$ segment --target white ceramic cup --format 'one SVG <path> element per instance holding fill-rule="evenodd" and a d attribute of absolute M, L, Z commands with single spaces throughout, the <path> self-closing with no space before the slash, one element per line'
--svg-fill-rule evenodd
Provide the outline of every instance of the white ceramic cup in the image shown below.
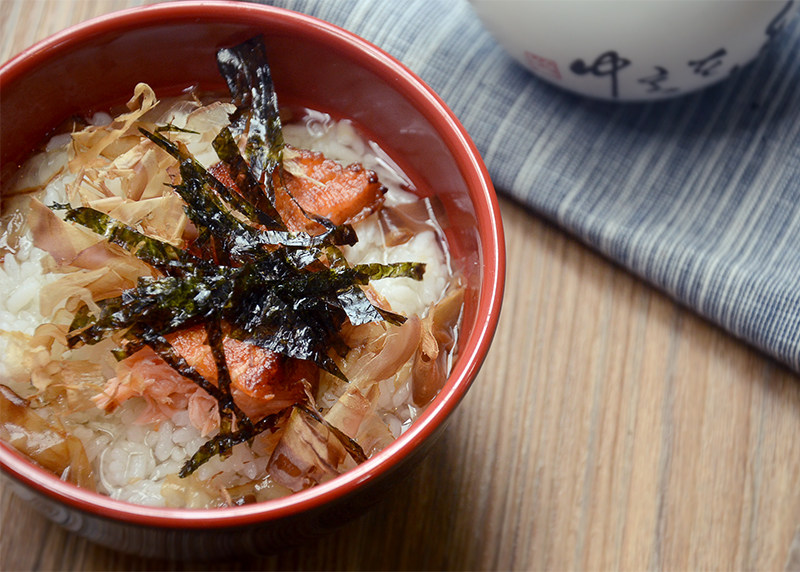
<path fill-rule="evenodd" d="M 786 0 L 470 0 L 473 8 L 485 26 L 508 53 L 540 78 L 560 87 L 592 97 L 623 101 L 643 101 L 672 97 L 703 88 L 722 80 L 752 60 L 767 43 L 778 33 L 800 5 L 800 1 Z"/>

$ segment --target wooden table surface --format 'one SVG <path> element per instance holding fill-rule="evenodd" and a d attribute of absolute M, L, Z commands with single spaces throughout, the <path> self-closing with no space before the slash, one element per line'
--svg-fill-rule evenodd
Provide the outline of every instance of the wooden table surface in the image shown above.
<path fill-rule="evenodd" d="M 0 570 L 248 570 L 252 569 L 465 570 L 645 570 L 800 570 L 800 377 L 715 327 L 541 219 L 506 200 L 500 200 L 507 235 L 508 271 L 504 307 L 495 341 L 480 375 L 440 441 L 409 479 L 375 509 L 315 543 L 269 557 L 225 562 L 172 562 L 142 559 L 94 545 L 50 523 L 3 487 Z M 149 2 L 137 0 L 0 0 L 0 60 L 4 61 L 41 38 L 96 15 Z"/>

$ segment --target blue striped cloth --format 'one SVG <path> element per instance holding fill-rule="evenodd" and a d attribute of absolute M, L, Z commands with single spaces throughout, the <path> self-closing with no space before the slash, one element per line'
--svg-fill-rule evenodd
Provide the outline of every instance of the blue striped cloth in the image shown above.
<path fill-rule="evenodd" d="M 728 331 L 800 371 L 800 19 L 794 18 L 756 61 L 722 83 L 694 95 L 652 104 L 616 104 L 590 100 L 558 90 L 533 77 L 506 55 L 478 21 L 466 0 L 261 0 L 267 3 L 310 14 L 356 33 L 401 60 L 439 94 L 459 118 L 479 148 L 498 191 L 528 207 Z"/>

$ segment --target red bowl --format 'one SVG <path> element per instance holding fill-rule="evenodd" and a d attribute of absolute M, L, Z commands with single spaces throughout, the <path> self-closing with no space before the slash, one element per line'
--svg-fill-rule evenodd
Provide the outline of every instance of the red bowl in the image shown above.
<path fill-rule="evenodd" d="M 473 381 L 488 350 L 499 316 L 503 289 L 505 256 L 502 227 L 496 196 L 482 160 L 463 127 L 436 94 L 402 64 L 373 45 L 333 25 L 289 11 L 240 2 L 202 1 L 161 4 L 119 12 L 86 22 L 44 40 L 0 67 L 0 108 L 3 112 L 0 144 L 3 172 L 23 159 L 50 131 L 72 114 L 102 109 L 127 100 L 137 82 L 148 82 L 161 95 L 191 86 L 225 92 L 215 61 L 215 50 L 263 33 L 279 100 L 353 119 L 380 143 L 420 187 L 439 196 L 449 219 L 448 237 L 455 262 L 467 281 L 464 318 L 455 366 L 443 389 L 411 428 L 389 447 L 352 470 L 324 484 L 281 499 L 244 506 L 204 510 L 156 508 L 129 504 L 76 487 L 37 467 L 5 444 L 0 444 L 0 466 L 19 495 L 60 524 L 95 541 L 122 550 L 150 556 L 207 558 L 248 551 L 263 553 L 332 529 L 379 499 L 428 450 Z"/>

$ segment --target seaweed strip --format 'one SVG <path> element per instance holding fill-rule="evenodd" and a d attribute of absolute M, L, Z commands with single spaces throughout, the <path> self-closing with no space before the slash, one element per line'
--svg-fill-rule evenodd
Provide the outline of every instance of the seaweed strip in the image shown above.
<path fill-rule="evenodd" d="M 290 409 L 295 408 L 327 428 L 336 438 L 357 463 L 361 463 L 367 460 L 367 456 L 359 444 L 339 429 L 326 421 L 319 413 L 301 403 L 297 403 L 279 412 L 265 417 L 252 427 L 226 434 L 220 434 L 206 442 L 182 467 L 179 473 L 179 477 L 185 477 L 190 475 L 206 462 L 216 455 L 222 455 L 228 452 L 237 444 L 247 441 L 259 433 L 276 427 L 279 421 Z"/>
<path fill-rule="evenodd" d="M 142 260 L 161 270 L 186 269 L 194 265 L 199 266 L 207 266 L 208 262 L 168 243 L 149 237 L 101 212 L 89 207 L 79 207 L 74 209 L 67 207 L 65 220 L 79 224 L 101 236 L 110 242 L 119 245 Z"/>
<path fill-rule="evenodd" d="M 399 263 L 383 264 L 378 263 L 360 264 L 355 265 L 354 269 L 358 272 L 365 275 L 374 280 L 386 278 L 403 277 L 407 277 L 417 281 L 422 280 L 425 269 L 425 263 L 404 262 Z"/>
<path fill-rule="evenodd" d="M 220 417 L 220 433 L 225 434 L 231 431 L 231 422 L 233 414 L 234 401 L 231 391 L 231 382 L 230 373 L 227 366 L 227 360 L 224 352 L 222 328 L 218 316 L 215 317 L 205 323 L 205 329 L 208 340 L 217 368 L 217 386 L 225 398 L 218 400 L 218 409 Z"/>
<path fill-rule="evenodd" d="M 100 313 L 91 319 L 80 311 L 71 325 L 68 340 L 69 347 L 75 347 L 81 343 L 94 344 L 105 338 L 109 333 L 130 328 L 145 323 L 149 329 L 161 335 L 198 323 L 210 317 L 229 301 L 231 292 L 230 274 L 221 274 L 210 276 L 195 273 L 179 277 L 168 276 L 156 279 L 140 279 L 138 287 L 127 290 L 119 297 L 99 301 Z"/>
<path fill-rule="evenodd" d="M 234 140 L 229 128 L 224 127 L 213 140 L 212 145 L 221 161 L 227 166 L 238 190 L 243 194 L 246 207 L 245 213 L 249 216 L 271 230 L 286 230 L 286 227 L 273 203 L 274 199 L 269 197 L 259 184 L 245 159 L 241 156 L 239 149 Z"/>
<path fill-rule="evenodd" d="M 289 407 L 277 413 L 266 416 L 253 425 L 241 429 L 237 431 L 224 434 L 220 433 L 202 445 L 194 455 L 183 465 L 178 474 L 182 478 L 190 475 L 206 462 L 216 455 L 225 455 L 236 445 L 251 439 L 260 433 L 276 428 L 279 421 L 291 407 Z"/>
<path fill-rule="evenodd" d="M 198 134 L 198 132 L 196 131 L 178 127 L 171 123 L 155 127 L 155 131 L 158 133 L 165 132 L 173 132 L 193 134 Z"/>
<path fill-rule="evenodd" d="M 270 200 L 274 202 L 274 191 L 272 187 L 272 174 L 281 162 L 281 153 L 284 145 L 278 103 L 262 37 L 258 36 L 233 47 L 220 49 L 217 53 L 217 63 L 221 74 L 226 81 L 237 109 L 230 117 L 232 127 L 237 135 L 245 135 L 247 141 L 245 151 L 253 176 L 259 183 L 264 184 Z"/>

